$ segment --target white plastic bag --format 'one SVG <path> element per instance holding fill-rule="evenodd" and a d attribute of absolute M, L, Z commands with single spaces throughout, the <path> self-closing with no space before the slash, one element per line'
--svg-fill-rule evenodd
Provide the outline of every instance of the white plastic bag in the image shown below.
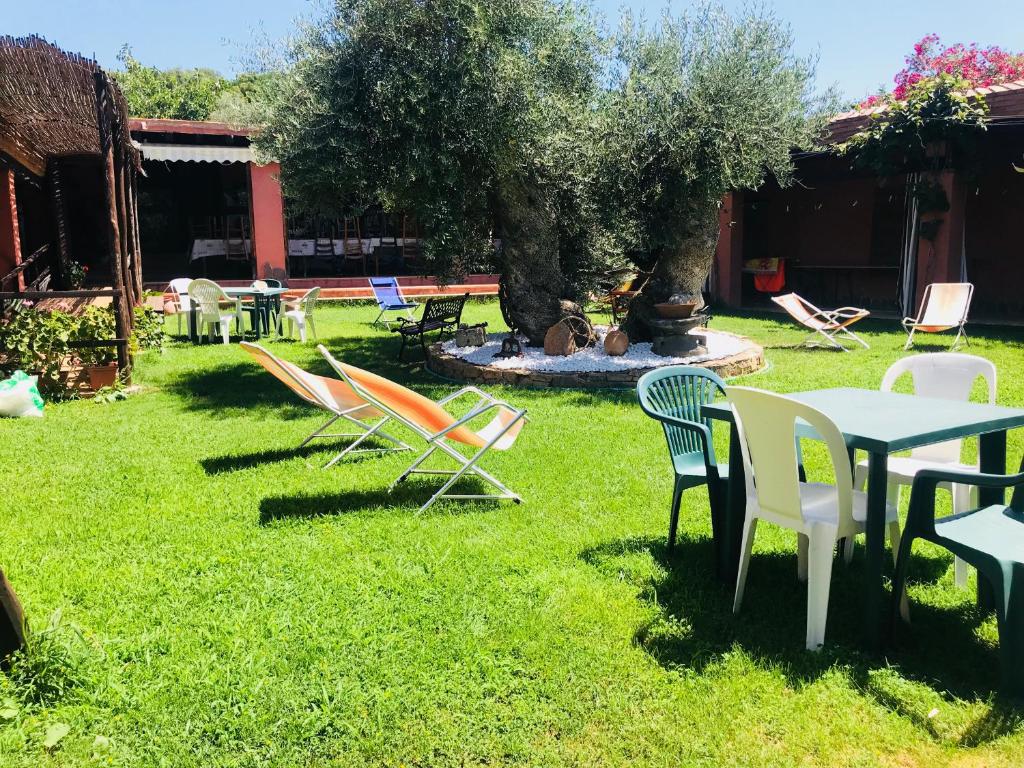
<path fill-rule="evenodd" d="M 22 371 L 18 370 L 8 379 L 0 381 L 0 417 L 42 417 L 44 402 L 41 397 L 37 385 L 37 377 L 29 376 Z"/>

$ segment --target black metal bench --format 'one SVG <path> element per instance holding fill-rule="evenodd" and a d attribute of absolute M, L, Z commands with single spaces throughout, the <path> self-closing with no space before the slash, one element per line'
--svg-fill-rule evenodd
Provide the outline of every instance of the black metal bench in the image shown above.
<path fill-rule="evenodd" d="M 404 352 L 410 339 L 418 337 L 425 356 L 427 352 L 426 334 L 439 330 L 438 339 L 443 338 L 445 334 L 458 327 L 465 304 L 469 297 L 467 293 L 460 296 L 447 296 L 428 299 L 424 306 L 423 314 L 419 320 L 410 320 L 406 318 L 399 318 L 401 324 L 391 330 L 401 335 L 402 343 L 399 353 L 399 359 L 404 360 Z"/>

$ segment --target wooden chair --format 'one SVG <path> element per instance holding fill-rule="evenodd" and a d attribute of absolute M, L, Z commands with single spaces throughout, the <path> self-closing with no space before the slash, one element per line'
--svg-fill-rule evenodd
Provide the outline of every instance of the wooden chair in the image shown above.
<path fill-rule="evenodd" d="M 345 218 L 343 223 L 340 253 L 343 265 L 350 262 L 358 262 L 361 266 L 362 274 L 366 276 L 366 259 L 360 232 L 360 221 L 356 218 Z"/>
<path fill-rule="evenodd" d="M 412 271 L 411 267 L 418 266 L 421 258 L 420 235 L 418 225 L 416 221 L 410 217 L 403 215 L 401 253 L 403 264 Z"/>
<path fill-rule="evenodd" d="M 427 353 L 426 334 L 437 330 L 439 338 L 443 338 L 445 334 L 458 327 L 465 304 L 469 297 L 468 293 L 461 296 L 449 296 L 429 298 L 425 304 L 423 313 L 419 321 L 401 317 L 398 318 L 400 325 L 392 329 L 403 337 L 398 359 L 404 360 L 404 352 L 410 339 L 418 338 L 425 357 Z"/>
<path fill-rule="evenodd" d="M 627 314 L 632 301 L 641 291 L 651 277 L 650 273 L 642 273 L 632 276 L 616 285 L 605 295 L 599 298 L 599 303 L 606 305 L 611 314 L 612 324 L 617 325 Z"/>
<path fill-rule="evenodd" d="M 251 244 L 248 217 L 240 214 L 232 214 L 225 218 L 224 238 L 225 250 L 225 258 L 227 262 L 244 263 L 251 267 L 252 263 Z"/>

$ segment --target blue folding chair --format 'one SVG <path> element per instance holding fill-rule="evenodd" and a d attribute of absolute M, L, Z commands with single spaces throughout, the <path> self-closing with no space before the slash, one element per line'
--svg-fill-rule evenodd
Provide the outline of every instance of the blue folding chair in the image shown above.
<path fill-rule="evenodd" d="M 370 285 L 380 309 L 380 313 L 374 321 L 373 325 L 382 324 L 390 330 L 390 321 L 384 314 L 389 311 L 404 312 L 408 319 L 414 320 L 412 311 L 420 305 L 415 302 L 408 302 L 402 294 L 396 277 L 380 277 L 378 278 L 369 278 Z"/>

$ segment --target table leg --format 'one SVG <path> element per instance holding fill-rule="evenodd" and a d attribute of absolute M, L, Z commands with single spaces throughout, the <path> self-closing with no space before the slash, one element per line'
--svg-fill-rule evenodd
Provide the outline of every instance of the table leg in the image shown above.
<path fill-rule="evenodd" d="M 865 597 L 865 622 L 864 626 L 866 647 L 871 651 L 878 651 L 881 646 L 884 621 L 884 591 L 882 585 L 882 574 L 885 551 L 885 517 L 888 474 L 887 469 L 887 453 L 870 453 L 868 457 L 868 479 L 866 521 Z"/>
<path fill-rule="evenodd" d="M 192 342 L 197 344 L 200 342 L 198 328 L 197 313 L 195 304 L 191 304 L 189 314 L 189 337 Z"/>
<path fill-rule="evenodd" d="M 729 457 L 729 481 L 725 501 L 724 518 L 717 527 L 713 525 L 713 532 L 715 539 L 718 578 L 729 585 L 735 584 L 744 520 L 746 512 L 746 493 L 744 468 L 737 427 L 733 422 L 730 426 Z"/>
<path fill-rule="evenodd" d="M 981 473 L 1002 475 L 1006 474 L 1006 449 L 1007 435 L 1005 430 L 979 435 L 979 469 Z M 995 605 L 991 583 L 979 573 L 977 580 L 976 602 L 979 607 L 990 611 Z M 998 488 L 978 488 L 978 499 L 981 507 L 1005 504 L 1005 490 Z"/>
<path fill-rule="evenodd" d="M 252 323 L 257 343 L 260 340 L 263 323 L 263 304 L 262 297 L 255 294 L 253 303 L 254 311 L 252 318 Z"/>

